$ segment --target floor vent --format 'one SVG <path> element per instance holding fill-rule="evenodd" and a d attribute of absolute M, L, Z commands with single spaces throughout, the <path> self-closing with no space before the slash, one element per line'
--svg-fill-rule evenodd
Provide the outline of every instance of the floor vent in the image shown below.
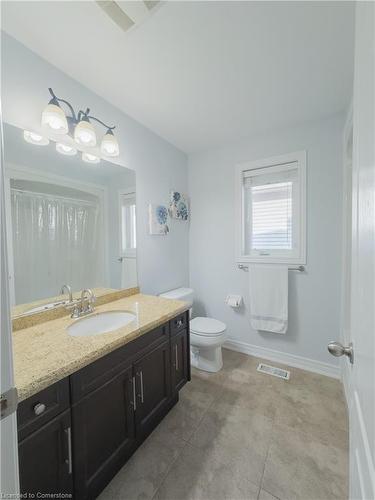
<path fill-rule="evenodd" d="M 275 376 L 276 377 L 281 378 L 285 380 L 289 380 L 290 376 L 290 372 L 286 370 L 269 365 L 262 363 L 260 363 L 257 368 L 257 371 L 271 375 Z"/>

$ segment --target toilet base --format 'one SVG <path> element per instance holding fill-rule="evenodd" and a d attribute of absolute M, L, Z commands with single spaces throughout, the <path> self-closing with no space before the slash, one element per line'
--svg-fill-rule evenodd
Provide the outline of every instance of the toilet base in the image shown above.
<path fill-rule="evenodd" d="M 221 346 L 209 347 L 199 347 L 191 346 L 191 365 L 201 370 L 214 373 L 220 371 L 223 365 L 222 354 L 222 350 Z"/>

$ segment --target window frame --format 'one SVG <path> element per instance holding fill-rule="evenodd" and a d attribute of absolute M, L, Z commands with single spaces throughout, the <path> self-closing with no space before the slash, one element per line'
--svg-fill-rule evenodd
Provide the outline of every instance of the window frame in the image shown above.
<path fill-rule="evenodd" d="M 306 176 L 306 151 L 299 151 L 278 156 L 241 163 L 236 166 L 236 259 L 237 263 L 259 263 L 299 265 L 306 264 L 306 193 L 307 189 Z M 245 253 L 245 235 L 246 231 L 245 226 L 246 221 L 245 204 L 244 173 L 250 170 L 264 170 L 269 167 L 273 173 L 278 171 L 282 172 L 290 169 L 290 163 L 294 163 L 297 170 L 298 179 L 299 217 L 298 225 L 299 229 L 298 234 L 298 253 L 294 256 L 277 256 L 270 250 L 270 255 L 263 255 L 253 256 Z"/>

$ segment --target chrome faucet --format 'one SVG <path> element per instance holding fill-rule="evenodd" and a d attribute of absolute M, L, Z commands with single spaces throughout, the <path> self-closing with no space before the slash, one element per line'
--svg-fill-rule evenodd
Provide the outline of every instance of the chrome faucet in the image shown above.
<path fill-rule="evenodd" d="M 81 292 L 81 297 L 77 304 L 74 307 L 71 316 L 73 318 L 78 318 L 85 315 L 89 314 L 93 312 L 93 303 L 95 302 L 96 298 L 94 294 L 91 289 L 83 289 Z"/>
<path fill-rule="evenodd" d="M 69 297 L 69 303 L 72 303 L 73 301 L 72 290 L 70 286 L 66 284 L 65 284 L 61 287 L 60 294 L 64 294 L 65 289 Z"/>

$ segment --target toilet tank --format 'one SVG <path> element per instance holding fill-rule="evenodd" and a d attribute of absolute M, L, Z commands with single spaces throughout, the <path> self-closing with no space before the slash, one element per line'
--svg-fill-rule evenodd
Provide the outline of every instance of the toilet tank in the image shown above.
<path fill-rule="evenodd" d="M 181 288 L 174 289 L 160 294 L 160 297 L 178 300 L 188 302 L 189 306 L 190 309 L 193 305 L 194 293 L 193 289 L 181 287 Z"/>

